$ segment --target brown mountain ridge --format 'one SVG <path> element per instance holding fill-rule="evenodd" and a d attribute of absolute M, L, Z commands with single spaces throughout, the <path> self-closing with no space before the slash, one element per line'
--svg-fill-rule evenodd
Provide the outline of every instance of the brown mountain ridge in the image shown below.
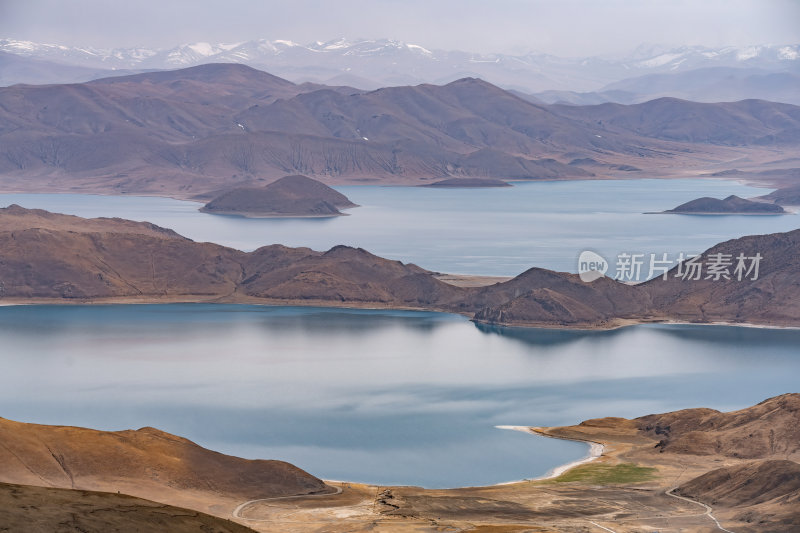
<path fill-rule="evenodd" d="M 435 274 L 415 265 L 384 259 L 361 249 L 339 245 L 325 252 L 272 245 L 247 253 L 210 243 L 197 243 L 155 225 L 115 219 L 85 219 L 13 206 L 0 210 L 0 299 L 6 302 L 135 302 L 193 301 L 407 308 L 456 312 L 488 324 L 547 327 L 608 328 L 642 322 L 749 323 L 786 326 L 800 325 L 800 252 L 800 231 L 745 237 L 718 244 L 701 255 L 703 263 L 716 255 L 761 257 L 758 278 L 730 276 L 726 279 L 682 279 L 674 268 L 666 280 L 659 278 L 633 286 L 602 278 L 585 284 L 577 275 L 533 268 L 508 281 L 482 287 L 460 287 L 438 280 Z"/>
<path fill-rule="evenodd" d="M 566 164 L 578 160 L 603 161 L 607 168 L 671 168 L 684 164 L 707 166 L 709 161 L 727 158 L 729 148 L 779 151 L 799 144 L 800 107 L 756 101 L 703 105 L 669 98 L 632 106 L 609 105 L 582 107 L 538 105 L 476 78 L 466 78 L 441 86 L 392 87 L 366 92 L 351 88 L 292 83 L 243 65 L 211 64 L 179 70 L 109 78 L 81 84 L 33 86 L 22 85 L 0 88 L 0 173 L 5 190 L 69 191 L 152 194 L 188 198 L 241 186 L 254 187 L 286 175 L 301 174 L 327 182 L 419 184 L 455 177 L 511 179 L 576 179 L 592 177 L 598 167 Z"/>

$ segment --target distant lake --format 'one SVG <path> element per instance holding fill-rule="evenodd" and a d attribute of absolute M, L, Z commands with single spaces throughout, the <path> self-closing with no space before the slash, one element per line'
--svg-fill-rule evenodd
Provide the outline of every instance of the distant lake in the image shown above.
<path fill-rule="evenodd" d="M 109 197 L 85 195 L 0 194 L 0 207 L 13 203 L 88 217 L 111 216 L 150 221 L 198 241 L 209 241 L 248 251 L 272 243 L 326 250 L 337 244 L 359 246 L 384 257 L 415 263 L 427 269 L 443 272 L 489 275 L 516 275 L 533 266 L 575 272 L 578 254 L 587 248 L 600 253 L 613 264 L 619 252 L 657 254 L 698 253 L 719 242 L 742 235 L 786 231 L 800 227 L 800 217 L 794 215 L 772 216 L 720 216 L 644 215 L 648 211 L 663 211 L 700 196 L 724 197 L 733 194 L 748 198 L 769 192 L 730 181 L 706 179 L 681 179 L 677 180 L 631 180 L 516 183 L 514 187 L 483 189 L 436 189 L 412 187 L 343 186 L 336 188 L 362 207 L 349 210 L 350 216 L 325 219 L 248 219 L 199 213 L 200 204 L 153 197 Z"/>
<path fill-rule="evenodd" d="M 321 477 L 384 484 L 411 484 L 440 487 L 495 483 L 542 475 L 555 466 L 586 454 L 585 444 L 553 440 L 493 428 L 497 425 L 561 425 L 601 416 L 632 416 L 698 406 L 728 410 L 748 406 L 774 395 L 798 390 L 800 331 L 706 326 L 648 325 L 607 332 L 586 332 L 479 327 L 459 316 L 437 313 L 244 306 L 246 305 L 172 305 L 56 306 L 0 307 L 0 393 L 1 417 L 30 422 L 77 425 L 109 430 L 155 426 L 223 452 L 247 457 L 285 459 Z"/>

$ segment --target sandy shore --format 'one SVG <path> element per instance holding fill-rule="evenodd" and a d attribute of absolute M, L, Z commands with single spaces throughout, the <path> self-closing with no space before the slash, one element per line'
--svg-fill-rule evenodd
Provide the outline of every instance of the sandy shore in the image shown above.
<path fill-rule="evenodd" d="M 650 324 L 677 325 L 710 326 L 716 326 L 739 327 L 761 329 L 792 330 L 796 330 L 800 329 L 800 326 L 793 326 L 773 325 L 749 323 L 729 322 L 716 321 L 710 322 L 693 322 L 671 321 L 664 321 L 660 322 L 653 322 Z"/>
<path fill-rule="evenodd" d="M 587 455 L 581 459 L 555 467 L 543 476 L 522 480 L 500 483 L 496 485 L 505 485 L 527 481 L 536 481 L 553 479 L 578 466 L 592 462 L 602 456 L 605 450 L 605 446 L 602 443 L 577 439 L 568 439 L 547 434 L 541 431 L 542 428 L 525 426 L 494 426 L 499 429 L 518 431 L 534 435 L 564 440 L 589 443 L 589 450 Z"/>
<path fill-rule="evenodd" d="M 438 273 L 433 275 L 438 280 L 451 285 L 461 287 L 484 287 L 511 280 L 514 277 L 508 276 L 490 276 L 463 274 Z"/>

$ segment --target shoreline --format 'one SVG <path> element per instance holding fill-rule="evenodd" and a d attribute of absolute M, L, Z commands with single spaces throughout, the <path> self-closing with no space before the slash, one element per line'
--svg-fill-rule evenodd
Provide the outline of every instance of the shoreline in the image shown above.
<path fill-rule="evenodd" d="M 537 436 L 569 441 L 586 443 L 589 447 L 587 453 L 583 458 L 560 465 L 553 468 L 543 475 L 538 477 L 493 484 L 492 486 L 502 486 L 525 482 L 540 481 L 555 479 L 570 470 L 577 467 L 594 461 L 602 457 L 606 449 L 605 443 L 574 438 L 569 438 L 551 435 L 544 432 L 544 428 L 528 426 L 513 426 L 501 425 L 494 428 L 507 430 L 518 431 Z"/>
<path fill-rule="evenodd" d="M 575 438 L 569 438 L 550 435 L 542 431 L 546 428 L 527 426 L 498 425 L 493 427 L 499 429 L 517 431 L 531 435 L 575 442 L 582 442 L 589 446 L 587 452 L 582 458 L 553 467 L 542 476 L 482 485 L 472 485 L 449 487 L 442 489 L 424 489 L 427 490 L 456 490 L 507 486 L 522 483 L 526 483 L 554 479 L 574 468 L 595 461 L 604 455 L 607 447 L 604 443 Z M 374 487 L 415 487 L 418 485 L 405 485 L 377 484 L 369 482 L 346 480 L 330 479 L 326 478 L 322 480 L 326 483 L 350 484 Z"/>
<path fill-rule="evenodd" d="M 698 169 L 689 174 L 642 169 L 648 176 L 634 176 L 612 173 L 581 177 L 562 177 L 527 179 L 492 178 L 512 186 L 520 184 L 561 182 L 622 181 L 632 181 L 651 180 L 662 181 L 680 179 L 696 179 L 714 181 L 726 181 L 760 189 L 778 190 L 784 187 L 777 186 L 767 178 L 760 180 L 754 177 L 722 176 L 713 176 Z M 55 186 L 38 186 L 35 190 L 17 185 L 0 190 L 0 194 L 85 195 L 107 197 L 133 197 L 162 198 L 201 204 L 200 211 L 208 199 L 199 199 L 216 191 L 186 194 L 178 190 L 170 192 L 152 191 L 123 191 L 90 187 L 66 188 Z M 441 178 L 428 178 L 424 177 L 395 181 L 391 179 L 371 178 L 365 180 L 353 177 L 348 179 L 336 180 L 332 183 L 323 182 L 332 188 L 343 187 L 385 187 L 446 189 L 464 189 L 509 188 L 504 186 L 494 187 L 430 187 L 431 183 L 425 180 Z M 109 176 L 96 176 L 91 179 L 104 178 Z"/>
<path fill-rule="evenodd" d="M 797 214 L 792 212 L 784 210 L 783 212 L 752 212 L 748 213 L 744 212 L 671 212 L 667 211 L 659 212 L 645 212 L 642 214 L 651 215 L 673 215 L 696 216 L 779 216 Z"/>
<path fill-rule="evenodd" d="M 222 210 L 218 211 L 208 210 L 204 207 L 197 210 L 200 212 L 212 215 L 250 219 L 321 219 L 334 218 L 342 216 L 350 216 L 350 213 L 339 212 L 335 213 L 325 214 L 275 213 L 259 213 L 239 211 L 230 211 Z"/>
<path fill-rule="evenodd" d="M 464 317 L 474 324 L 491 327 L 506 328 L 593 332 L 598 331 L 612 331 L 635 326 L 658 325 L 717 326 L 780 330 L 800 330 L 800 325 L 787 325 L 716 321 L 710 322 L 693 322 L 665 319 L 652 320 L 624 319 L 606 325 L 568 326 L 544 323 L 514 324 L 491 323 L 475 320 L 470 312 L 423 307 L 398 306 L 376 302 L 337 302 L 322 300 L 277 300 L 248 297 L 229 299 L 229 296 L 216 297 L 170 296 L 160 298 L 118 297 L 91 299 L 66 299 L 54 298 L 32 299 L 0 298 L 0 307 L 31 306 L 93 306 L 116 305 L 167 305 L 171 304 L 238 305 L 248 305 L 270 307 L 291 307 L 368 310 L 381 311 L 407 311 L 429 313 L 438 313 Z"/>

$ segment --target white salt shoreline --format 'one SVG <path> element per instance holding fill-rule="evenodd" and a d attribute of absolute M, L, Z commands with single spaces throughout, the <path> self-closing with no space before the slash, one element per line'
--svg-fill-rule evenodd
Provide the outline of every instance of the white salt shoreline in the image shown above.
<path fill-rule="evenodd" d="M 513 484 L 528 481 L 537 481 L 553 479 L 574 468 L 591 462 L 602 456 L 605 447 L 602 443 L 575 439 L 569 439 L 550 435 L 537 431 L 538 427 L 520 426 L 508 426 L 502 425 L 495 428 L 508 430 L 519 431 L 533 435 L 577 442 L 583 442 L 589 444 L 589 450 L 587 456 L 581 459 L 562 465 L 555 467 L 543 476 L 538 477 L 500 483 L 495 484 L 498 486 Z"/>

